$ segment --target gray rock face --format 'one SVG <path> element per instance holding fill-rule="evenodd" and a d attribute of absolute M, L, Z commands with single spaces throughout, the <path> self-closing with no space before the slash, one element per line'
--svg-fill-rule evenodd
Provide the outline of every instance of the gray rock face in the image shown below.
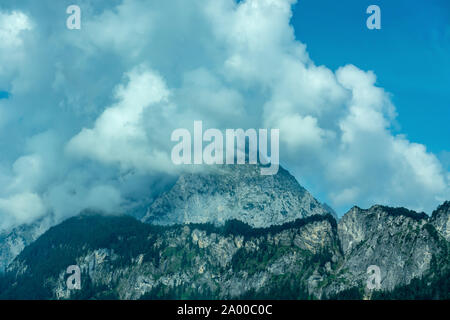
<path fill-rule="evenodd" d="M 447 234 L 446 224 L 448 212 L 446 205 L 440 207 L 432 217 L 405 209 L 374 206 L 368 209 L 353 208 L 337 223 L 330 215 L 316 215 L 290 223 L 257 230 L 230 220 L 223 228 L 202 224 L 189 224 L 167 227 L 153 226 L 141 223 L 131 218 L 89 216 L 73 218 L 60 229 L 58 225 L 35 242 L 35 249 L 45 254 L 52 261 L 57 261 L 62 251 L 75 253 L 71 259 L 81 267 L 84 284 L 91 283 L 93 298 L 112 297 L 123 299 L 138 299 L 145 296 L 150 298 L 172 296 L 178 297 L 235 298 L 252 297 L 256 294 L 264 294 L 268 297 L 282 297 L 285 289 L 291 298 L 308 297 L 320 298 L 333 296 L 347 289 L 357 288 L 366 298 L 370 298 L 372 293 L 367 287 L 367 268 L 372 265 L 379 266 L 381 273 L 381 290 L 390 290 L 400 285 L 408 285 L 413 278 L 440 276 L 435 271 L 449 268 L 450 245 L 443 235 Z M 36 279 L 35 270 L 48 270 L 52 273 L 40 281 L 51 287 L 52 297 L 60 299 L 72 298 L 73 291 L 67 290 L 65 269 L 60 267 L 50 268 L 32 252 L 27 252 L 15 259 L 7 269 L 19 279 L 25 274 L 29 275 L 24 279 Z M 71 230 L 79 237 L 80 229 L 93 233 L 86 236 L 84 242 L 73 241 Z M 104 232 L 102 241 L 96 237 Z M 440 232 L 433 225 L 439 226 Z"/>
<path fill-rule="evenodd" d="M 255 227 L 264 227 L 281 224 L 301 218 L 316 214 L 324 214 L 328 212 L 307 190 L 300 186 L 294 177 L 281 167 L 276 175 L 270 176 L 261 176 L 259 165 L 225 165 L 207 173 L 187 173 L 180 176 L 173 188 L 156 199 L 150 207 L 142 221 L 148 223 L 165 225 L 187 223 L 213 223 L 219 226 L 228 220 L 236 219 Z"/>
<path fill-rule="evenodd" d="M 417 213 L 401 208 L 396 209 L 382 206 L 374 206 L 366 210 L 355 207 L 342 217 L 338 224 L 338 233 L 345 259 L 340 269 L 345 273 L 347 286 L 365 285 L 367 267 L 371 265 L 377 265 L 381 271 L 381 289 L 386 290 L 392 290 L 396 285 L 408 284 L 412 278 L 421 276 L 429 267 L 433 255 L 439 254 L 443 249 L 440 240 L 433 236 L 434 227 L 429 223 L 430 219 L 427 215 Z"/>
<path fill-rule="evenodd" d="M 435 210 L 432 215 L 431 222 L 438 232 L 448 241 L 450 241 L 450 201 L 446 201 Z"/>
<path fill-rule="evenodd" d="M 310 257 L 325 250 L 329 250 L 338 256 L 339 252 L 335 246 L 337 240 L 335 231 L 327 220 L 309 223 L 301 227 L 288 228 L 278 232 L 252 237 L 246 237 L 239 235 L 224 235 L 199 229 L 188 225 L 169 230 L 160 235 L 151 243 L 154 249 L 161 252 L 158 264 L 145 258 L 145 254 L 138 254 L 128 263 L 114 267 L 115 261 L 120 260 L 120 256 L 108 247 L 90 250 L 76 259 L 84 277 L 88 276 L 94 287 L 105 288 L 121 299 L 138 299 L 160 286 L 169 288 L 182 287 L 186 290 L 214 292 L 217 298 L 237 298 L 252 290 L 257 291 L 273 285 L 276 278 L 290 276 L 310 287 L 311 292 L 317 291 L 314 275 L 319 273 L 317 264 L 311 263 Z M 74 292 L 66 288 L 65 271 L 61 270 L 58 277 L 45 281 L 54 284 L 52 291 L 56 299 L 69 299 Z M 267 249 L 275 248 L 284 254 L 269 255 L 265 260 L 256 262 L 258 256 L 263 257 Z M 241 264 L 233 263 L 233 259 L 240 250 L 242 257 L 248 256 L 248 260 L 242 260 Z M 320 271 L 321 276 L 326 277 L 326 271 Z M 247 267 L 246 261 L 253 261 Z"/>
<path fill-rule="evenodd" d="M 368 267 L 375 264 L 381 270 L 381 290 L 391 290 L 400 285 L 408 285 L 413 278 L 434 279 L 446 278 L 450 263 L 450 201 L 445 202 L 434 211 L 431 217 L 402 208 L 393 208 L 377 205 L 367 209 L 353 208 L 337 222 L 327 213 L 333 214 L 333 210 L 315 199 L 282 167 L 275 176 L 262 176 L 258 165 L 226 165 L 207 172 L 183 174 L 169 191 L 161 194 L 151 205 L 141 223 L 132 217 L 115 217 L 90 213 L 70 219 L 51 229 L 36 241 L 32 248 L 35 252 L 25 251 L 10 263 L 23 249 L 45 231 L 52 223 L 44 220 L 36 224 L 21 227 L 0 236 L 0 271 L 6 267 L 27 288 L 27 279 L 39 279 L 52 290 L 52 298 L 64 299 L 71 298 L 73 293 L 66 288 L 65 280 L 68 276 L 60 266 L 50 267 L 46 264 L 57 261 L 68 252 L 74 255 L 66 260 L 75 261 L 80 266 L 85 282 L 93 284 L 87 292 L 95 298 L 112 297 L 123 299 L 137 299 L 149 295 L 154 298 L 163 296 L 219 298 L 238 298 L 261 294 L 283 298 L 283 291 L 288 291 L 289 297 L 329 297 L 348 289 L 355 289 L 369 299 L 372 293 L 367 287 Z M 38 257 L 43 251 L 50 259 L 43 261 Z M 47 270 L 50 274 L 42 275 L 41 270 Z M 21 294 L 27 290 L 17 290 Z"/>
<path fill-rule="evenodd" d="M 31 224 L 21 225 L 7 232 L 0 234 L 0 273 L 5 272 L 6 268 L 23 249 L 28 245 L 34 241 L 42 234 L 51 226 L 50 218 L 48 217 L 39 220 Z"/>

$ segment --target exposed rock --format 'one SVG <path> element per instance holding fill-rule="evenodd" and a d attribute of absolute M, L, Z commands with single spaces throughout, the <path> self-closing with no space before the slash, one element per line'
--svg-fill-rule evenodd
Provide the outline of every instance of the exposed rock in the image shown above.
<path fill-rule="evenodd" d="M 244 165 L 224 165 L 213 171 L 205 173 L 186 173 L 181 175 L 172 189 L 164 193 L 151 205 L 142 221 L 148 223 L 165 225 L 187 223 L 212 223 L 220 225 L 229 220 L 236 219 L 255 227 L 266 227 L 272 225 L 277 225 L 316 214 L 324 214 L 329 213 L 307 190 L 300 186 L 294 177 L 281 167 L 276 175 L 266 176 L 260 174 L 260 166 L 246 164 Z"/>
<path fill-rule="evenodd" d="M 271 229 L 253 229 L 241 224 L 226 225 L 222 228 L 216 228 L 206 225 L 188 225 L 156 229 L 152 226 L 135 224 L 135 228 L 144 228 L 145 232 L 137 240 L 129 233 L 121 231 L 120 225 L 134 221 L 118 217 L 88 217 L 74 218 L 52 229 L 19 256 L 10 267 L 10 273 L 16 275 L 19 286 L 27 286 L 27 279 L 42 279 L 43 286 L 48 287 L 52 298 L 63 299 L 71 298 L 77 291 L 66 289 L 66 265 L 49 269 L 47 264 L 52 262 L 57 263 L 59 256 L 71 252 L 76 255 L 66 261 L 76 261 L 82 272 L 82 288 L 97 297 L 104 294 L 122 299 L 138 299 L 147 294 L 158 293 L 161 287 L 176 291 L 180 287 L 184 295 L 207 293 L 217 298 L 238 298 L 250 292 L 262 292 L 280 285 L 278 278 L 289 277 L 299 282 L 295 285 L 306 287 L 309 277 L 315 272 L 327 274 L 324 265 L 319 258 L 326 252 L 338 256 L 336 224 L 331 216 L 321 216 L 308 220 L 300 220 Z M 92 242 L 74 244 L 70 229 L 76 234 L 87 225 L 93 227 L 92 232 L 101 227 L 112 230 L 95 243 L 108 243 L 109 247 L 94 248 Z M 47 260 L 37 259 L 34 250 L 46 256 Z M 41 270 L 47 270 L 48 274 L 42 274 Z M 51 241 L 52 247 L 47 246 Z"/>
<path fill-rule="evenodd" d="M 51 226 L 51 216 L 47 216 L 31 224 L 27 224 L 21 225 L 13 229 L 0 234 L 0 273 L 4 272 L 6 268 L 25 247 L 34 241 Z"/>
<path fill-rule="evenodd" d="M 433 212 L 432 217 L 402 208 L 393 208 L 377 205 L 367 209 L 354 207 L 337 222 L 330 207 L 317 201 L 282 167 L 275 176 L 262 176 L 258 165 L 226 165 L 209 172 L 182 174 L 171 189 L 155 199 L 141 222 L 131 217 L 100 215 L 87 211 L 46 231 L 54 222 L 48 218 L 31 225 L 24 225 L 0 236 L 0 272 L 6 269 L 7 273 L 0 278 L 0 298 L 113 298 L 128 299 L 151 298 L 326 298 L 349 292 L 363 293 L 369 299 L 373 292 L 366 288 L 367 268 L 372 265 L 379 266 L 381 273 L 381 291 L 385 292 L 408 284 L 414 279 L 421 279 L 427 291 L 428 282 L 438 286 L 445 285 L 441 291 L 431 290 L 433 297 L 446 297 L 445 281 L 450 273 L 450 202 L 445 202 Z M 82 270 L 82 289 L 80 293 L 66 288 L 66 267 L 75 262 Z"/>
<path fill-rule="evenodd" d="M 66 288 L 66 265 L 60 265 L 61 256 L 67 261 L 75 261 L 82 270 L 82 286 L 86 288 L 80 293 L 82 298 L 99 298 L 103 297 L 125 299 L 154 298 L 243 298 L 247 297 L 312 298 L 332 297 L 353 288 L 365 292 L 365 297 L 370 299 L 372 292 L 366 288 L 367 268 L 371 265 L 379 266 L 381 273 L 381 290 L 386 291 L 410 283 L 412 279 L 427 276 L 436 283 L 440 283 L 439 277 L 449 269 L 449 244 L 442 234 L 443 226 L 438 233 L 433 224 L 442 227 L 441 219 L 448 211 L 445 203 L 430 219 L 427 215 L 400 208 L 374 206 L 369 209 L 352 208 L 338 223 L 329 215 L 313 215 L 307 218 L 265 228 L 254 228 L 234 220 L 228 221 L 222 227 L 209 224 L 190 224 L 170 226 L 157 226 L 141 223 L 130 217 L 113 217 L 90 215 L 73 218 L 51 229 L 21 253 L 8 268 L 15 280 L 11 291 L 6 293 L 6 297 L 14 297 L 18 288 L 29 286 L 29 279 L 42 282 L 42 286 L 48 289 L 47 298 L 67 299 L 81 296 Z M 38 253 L 46 256 L 45 260 L 39 259 Z"/>
<path fill-rule="evenodd" d="M 355 207 L 342 217 L 338 224 L 338 234 L 345 257 L 345 261 L 339 269 L 344 271 L 348 287 L 364 284 L 367 278 L 366 270 L 371 265 L 377 265 L 381 271 L 381 289 L 390 290 L 399 285 L 409 283 L 414 277 L 419 277 L 428 270 L 433 255 L 438 254 L 443 250 L 438 239 L 433 236 L 432 228 L 428 216 L 422 213 L 417 213 L 401 208 L 392 208 L 381 206 L 374 206 L 366 210 Z"/>
<path fill-rule="evenodd" d="M 431 222 L 438 232 L 448 241 L 450 241 L 450 201 L 446 201 L 435 210 L 432 215 Z"/>

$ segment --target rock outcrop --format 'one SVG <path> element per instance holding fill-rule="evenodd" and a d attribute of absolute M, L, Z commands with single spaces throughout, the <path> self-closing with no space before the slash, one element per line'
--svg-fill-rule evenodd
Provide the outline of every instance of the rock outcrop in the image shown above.
<path fill-rule="evenodd" d="M 13 230 L 6 231 L 0 234 L 0 273 L 4 272 L 9 263 L 13 261 L 16 256 L 28 245 L 34 241 L 46 231 L 47 231 L 51 224 L 51 216 L 40 219 L 34 223 L 21 225 L 12 229 Z"/>
<path fill-rule="evenodd" d="M 324 214 L 329 213 L 307 190 L 303 188 L 290 173 L 281 167 L 276 175 L 270 176 L 261 175 L 259 165 L 224 165 L 207 172 L 182 174 L 174 186 L 155 200 L 148 210 L 142 221 L 148 223 L 166 225 L 185 223 L 212 223 L 220 225 L 229 220 L 235 219 L 256 227 L 267 227 L 271 225 L 277 225 L 316 214 Z"/>
<path fill-rule="evenodd" d="M 379 267 L 381 274 L 381 292 L 387 292 L 415 281 L 415 292 L 420 282 L 427 297 L 439 298 L 448 297 L 448 285 L 450 244 L 445 237 L 448 233 L 448 202 L 436 209 L 432 217 L 405 209 L 376 206 L 367 209 L 353 208 L 337 222 L 330 214 L 309 216 L 305 218 L 265 228 L 256 228 L 237 220 L 229 220 L 222 225 L 204 224 L 184 224 L 167 226 L 149 225 L 127 216 L 116 217 L 87 214 L 72 218 L 51 229 L 30 245 L 9 265 L 7 274 L 0 282 L 0 298 L 46 298 L 63 299 L 80 298 L 139 299 L 143 298 L 190 299 L 268 298 L 294 299 L 348 297 L 349 292 L 353 294 L 352 298 L 371 298 L 373 292 L 367 286 L 367 268 L 372 265 Z M 82 291 L 68 290 L 66 268 L 75 263 L 82 269 Z M 22 296 L 35 292 L 37 287 L 39 296 Z M 7 289 L 1 294 L 2 287 Z"/>
<path fill-rule="evenodd" d="M 378 205 L 366 210 L 355 207 L 342 217 L 338 224 L 338 233 L 345 259 L 339 269 L 347 270 L 345 278 L 348 286 L 354 286 L 364 284 L 367 277 L 367 268 L 371 265 L 379 266 L 381 273 L 381 289 L 390 290 L 399 285 L 407 284 L 414 278 L 420 277 L 428 270 L 433 256 L 441 254 L 445 248 L 441 246 L 441 239 L 435 238 L 435 229 L 431 222 L 433 220 L 423 213 L 418 213 L 402 208 L 392 208 Z"/>

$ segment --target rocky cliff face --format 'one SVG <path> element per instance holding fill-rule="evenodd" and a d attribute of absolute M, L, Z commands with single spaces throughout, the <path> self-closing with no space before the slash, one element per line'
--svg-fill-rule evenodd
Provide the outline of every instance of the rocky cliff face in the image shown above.
<path fill-rule="evenodd" d="M 104 216 L 87 211 L 47 230 L 53 222 L 49 217 L 31 225 L 22 226 L 0 236 L 0 271 L 6 269 L 5 274 L 0 276 L 0 298 L 17 298 L 21 299 L 50 298 L 60 299 L 77 298 L 118 298 L 122 299 L 159 298 L 179 299 L 188 298 L 268 298 L 296 299 L 342 297 L 371 298 L 373 293 L 366 287 L 368 266 L 377 265 L 381 273 L 381 293 L 394 292 L 401 286 L 415 285 L 413 289 L 403 288 L 398 292 L 415 292 L 423 289 L 423 297 L 450 297 L 450 202 L 445 202 L 434 211 L 431 217 L 402 208 L 393 208 L 377 205 L 367 209 L 354 207 L 337 222 L 331 208 L 318 202 L 282 167 L 276 176 L 262 176 L 257 165 L 231 165 L 207 172 L 183 174 L 171 189 L 158 197 L 149 208 L 142 222 L 127 216 Z M 82 269 L 82 291 L 68 290 L 66 268 L 75 264 Z"/>
<path fill-rule="evenodd" d="M 442 236 L 448 241 L 450 241 L 450 201 L 447 201 L 441 205 L 433 212 L 431 220 L 431 223 Z"/>
<path fill-rule="evenodd" d="M 265 227 L 275 224 L 280 224 L 300 218 L 316 214 L 334 213 L 331 208 L 323 206 L 285 170 L 281 168 L 275 176 L 261 176 L 259 165 L 224 165 L 216 170 L 204 173 L 188 173 L 181 175 L 173 187 L 168 191 L 156 198 L 148 209 L 143 221 L 149 223 L 167 225 L 178 223 L 202 223 L 211 222 L 219 225 L 231 219 L 237 219 L 255 227 Z M 23 249 L 54 224 L 50 216 L 29 225 L 23 225 L 0 235 L 0 272 L 3 272 L 6 267 Z"/>
<path fill-rule="evenodd" d="M 296 276 L 303 271 L 301 279 L 305 283 L 315 269 L 306 265 L 311 255 L 317 254 L 326 248 L 330 248 L 333 243 L 333 235 L 330 224 L 325 221 L 310 224 L 302 228 L 289 228 L 280 232 L 247 238 L 241 235 L 226 235 L 186 226 L 165 234 L 154 242 L 154 248 L 161 251 L 161 258 L 157 264 L 144 260 L 144 255 L 139 255 L 133 259 L 131 264 L 123 268 L 112 269 L 108 262 L 115 259 L 114 252 L 107 249 L 102 249 L 91 252 L 79 260 L 82 268 L 87 271 L 91 265 L 96 266 L 90 270 L 90 277 L 96 285 L 112 287 L 113 292 L 121 299 L 138 299 L 146 295 L 157 295 L 160 288 L 166 287 L 182 291 L 185 296 L 192 294 L 209 295 L 219 298 L 237 298 L 249 292 L 261 291 L 271 287 L 275 278 L 288 275 Z M 54 291 L 57 298 L 70 298 L 70 293 L 60 280 Z M 264 259 L 264 253 L 280 249 L 280 252 Z M 256 263 L 260 255 L 262 259 Z M 168 247 L 161 247 L 166 243 Z"/>
<path fill-rule="evenodd" d="M 315 215 L 283 224 L 262 228 L 255 228 L 236 220 L 230 220 L 218 227 L 211 224 L 190 224 L 163 226 L 144 224 L 130 217 L 110 217 L 94 215 L 85 215 L 71 219 L 51 229 L 23 251 L 8 268 L 8 276 L 0 280 L 0 297 L 17 298 L 36 298 L 27 295 L 38 291 L 38 298 L 68 299 L 72 298 L 167 299 L 226 298 L 270 298 L 297 299 L 334 297 L 350 291 L 360 298 L 371 298 L 372 292 L 366 287 L 368 266 L 377 265 L 381 272 L 381 291 L 386 292 L 417 279 L 427 279 L 423 285 L 433 297 L 448 297 L 450 289 L 448 279 L 450 246 L 445 237 L 448 232 L 448 214 L 446 203 L 431 217 L 401 208 L 377 206 L 367 209 L 353 208 L 337 223 L 331 215 Z M 75 263 L 82 269 L 82 291 L 69 290 L 66 285 L 66 267 Z"/>
<path fill-rule="evenodd" d="M 13 261 L 16 256 L 28 245 L 34 241 L 41 235 L 46 231 L 47 231 L 51 224 L 51 217 L 46 217 L 35 222 L 31 224 L 27 224 L 19 226 L 11 230 L 4 232 L 0 234 L 0 273 L 4 272 L 9 263 Z"/>
<path fill-rule="evenodd" d="M 316 214 L 324 214 L 329 213 L 307 190 L 300 186 L 294 177 L 281 167 L 276 175 L 270 176 L 261 176 L 259 165 L 224 165 L 213 171 L 200 173 L 186 173 L 180 176 L 173 188 L 156 199 L 150 207 L 142 221 L 148 223 L 166 225 L 181 223 L 212 223 L 220 225 L 229 220 L 236 219 L 255 227 L 265 227 L 284 223 Z"/>
<path fill-rule="evenodd" d="M 220 228 L 207 224 L 166 227 L 158 227 L 141 224 L 132 218 L 89 216 L 71 219 L 57 227 L 51 229 L 32 245 L 24 250 L 9 268 L 12 279 L 5 295 L 14 299 L 18 291 L 30 293 L 30 291 L 17 289 L 31 286 L 36 282 L 43 287 L 40 298 L 53 298 L 62 299 L 73 298 L 77 292 L 66 288 L 66 267 L 76 263 L 82 270 L 83 292 L 87 298 L 107 296 L 123 299 L 138 299 L 144 297 L 157 297 L 196 298 L 200 297 L 231 298 L 256 295 L 286 294 L 284 287 L 287 283 L 292 289 L 291 294 L 296 294 L 298 298 L 307 298 L 310 292 L 316 292 L 324 274 L 332 274 L 335 263 L 342 259 L 337 243 L 336 222 L 328 215 L 313 217 L 270 228 L 255 229 L 233 219 Z M 82 240 L 73 240 L 76 235 L 83 230 Z M 40 257 L 36 258 L 36 252 L 40 252 Z"/>
<path fill-rule="evenodd" d="M 342 217 L 338 225 L 338 233 L 345 259 L 339 270 L 345 270 L 346 286 L 354 286 L 358 284 L 364 284 L 367 278 L 366 269 L 371 265 L 377 265 L 381 272 L 381 289 L 386 290 L 391 290 L 398 285 L 407 284 L 414 278 L 422 276 L 429 268 L 433 256 L 445 254 L 447 249 L 441 236 L 437 236 L 435 228 L 432 224 L 433 220 L 423 213 L 418 213 L 401 208 L 392 208 L 381 206 L 374 206 L 366 210 L 355 207 Z M 448 231 L 443 228 L 444 233 Z"/>

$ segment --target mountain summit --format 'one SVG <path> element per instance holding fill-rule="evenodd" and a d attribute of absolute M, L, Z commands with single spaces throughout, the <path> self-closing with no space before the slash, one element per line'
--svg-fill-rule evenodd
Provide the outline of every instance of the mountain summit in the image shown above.
<path fill-rule="evenodd" d="M 281 167 L 276 175 L 267 176 L 260 174 L 260 165 L 241 164 L 243 165 L 223 165 L 212 171 L 182 174 L 172 188 L 157 198 L 151 205 L 142 221 L 148 223 L 164 225 L 191 223 L 212 223 L 220 226 L 229 220 L 235 219 L 243 222 L 253 227 L 265 227 L 282 224 L 287 222 L 317 214 L 322 215 L 330 212 L 304 188 L 297 181 L 289 172 Z"/>

